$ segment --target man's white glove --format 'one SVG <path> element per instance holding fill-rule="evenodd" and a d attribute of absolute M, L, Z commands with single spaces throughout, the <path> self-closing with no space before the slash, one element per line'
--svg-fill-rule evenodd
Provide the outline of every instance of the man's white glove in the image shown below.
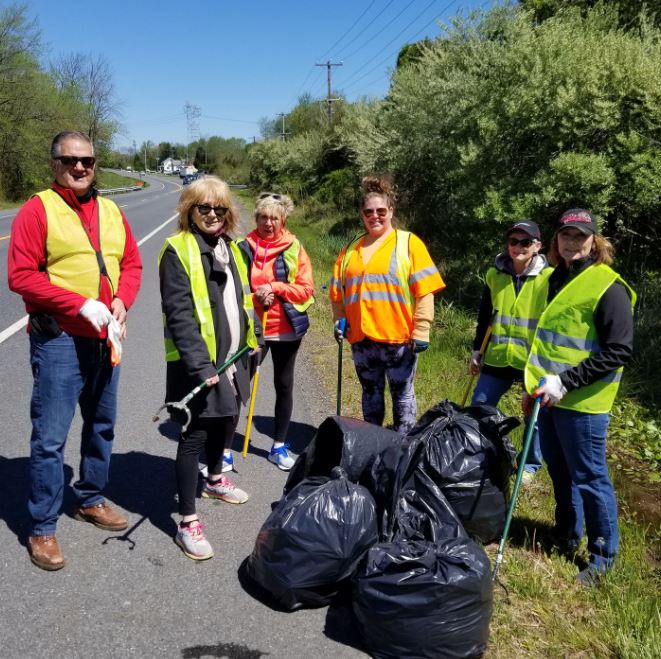
<path fill-rule="evenodd" d="M 542 402 L 542 406 L 555 405 L 562 399 L 567 392 L 567 388 L 563 385 L 559 376 L 555 374 L 546 374 L 544 377 L 544 384 L 535 391 L 536 396 L 541 393 L 543 397 Z M 548 400 L 543 400 L 545 395 Z"/>
<path fill-rule="evenodd" d="M 469 364 L 469 370 L 471 374 L 475 375 L 480 372 L 482 364 L 482 357 L 481 352 L 477 350 L 472 352 Z"/>
<path fill-rule="evenodd" d="M 80 315 L 90 322 L 97 332 L 98 332 L 109 323 L 112 318 L 112 314 L 106 305 L 101 302 L 90 298 L 84 303 L 79 312 Z"/>

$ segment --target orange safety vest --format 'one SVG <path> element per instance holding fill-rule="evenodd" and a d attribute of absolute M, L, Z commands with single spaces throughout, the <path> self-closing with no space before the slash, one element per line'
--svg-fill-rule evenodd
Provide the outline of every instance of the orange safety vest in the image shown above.
<path fill-rule="evenodd" d="M 442 289 L 445 284 L 421 240 L 407 231 L 393 230 L 365 265 L 362 254 L 364 234 L 351 242 L 338 258 L 331 287 L 331 300 L 338 302 L 343 301 L 348 326 L 347 338 L 352 344 L 367 337 L 375 341 L 396 344 L 410 342 L 414 327 L 413 318 L 415 299 Z"/>

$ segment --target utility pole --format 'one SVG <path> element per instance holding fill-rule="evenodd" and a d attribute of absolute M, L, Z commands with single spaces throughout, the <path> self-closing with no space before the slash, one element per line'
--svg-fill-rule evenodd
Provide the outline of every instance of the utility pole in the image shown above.
<path fill-rule="evenodd" d="M 198 120 L 201 115 L 201 110 L 199 106 L 194 105 L 187 101 L 184 107 L 184 112 L 186 116 L 188 136 L 189 143 L 199 138 L 200 133 Z M 187 143 L 186 152 L 186 156 L 187 164 L 191 164 L 189 162 L 188 144 Z"/>
<path fill-rule="evenodd" d="M 330 125 L 332 118 L 332 103 L 341 99 L 332 98 L 332 92 L 331 71 L 333 66 L 341 66 L 344 64 L 341 62 L 337 63 L 333 63 L 329 60 L 325 63 L 316 63 L 315 66 L 323 66 L 327 67 L 327 96 L 326 103 L 327 101 L 328 120 Z"/>
<path fill-rule="evenodd" d="M 285 113 L 279 113 L 276 115 L 282 118 L 282 130 L 280 134 L 281 136 L 281 141 L 285 141 L 287 133 L 285 130 Z"/>

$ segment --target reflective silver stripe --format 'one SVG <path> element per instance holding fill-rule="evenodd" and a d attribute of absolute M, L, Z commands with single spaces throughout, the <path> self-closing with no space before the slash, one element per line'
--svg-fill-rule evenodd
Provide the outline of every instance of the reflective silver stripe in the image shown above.
<path fill-rule="evenodd" d="M 570 349 L 580 350 L 591 353 L 599 352 L 601 348 L 599 344 L 596 340 L 573 337 L 557 333 L 545 328 L 540 328 L 537 333 L 537 337 L 541 340 L 552 344 L 557 347 L 572 348 Z"/>
<path fill-rule="evenodd" d="M 616 382 L 620 382 L 622 378 L 623 370 L 617 370 L 600 379 L 599 382 L 605 382 L 609 383 Z"/>
<path fill-rule="evenodd" d="M 360 299 L 360 293 L 356 292 L 346 298 L 345 305 L 348 305 L 354 303 L 358 303 Z"/>
<path fill-rule="evenodd" d="M 363 277 L 364 276 L 361 275 L 357 276 L 351 277 L 346 280 L 345 287 L 346 288 L 357 286 L 363 281 Z"/>
<path fill-rule="evenodd" d="M 243 292 L 244 296 L 247 296 L 252 295 L 252 291 L 250 285 L 248 284 L 244 284 L 243 287 Z"/>
<path fill-rule="evenodd" d="M 494 323 L 499 323 L 505 325 L 520 327 L 525 327 L 532 330 L 536 330 L 538 323 L 538 319 L 533 319 L 521 317 L 517 317 L 498 314 L 494 319 Z"/>
<path fill-rule="evenodd" d="M 556 362 L 536 354 L 530 354 L 529 360 L 532 365 L 540 368 L 548 372 L 559 374 L 573 367 L 571 364 Z"/>
<path fill-rule="evenodd" d="M 363 276 L 366 283 L 371 283 L 393 285 L 401 289 L 401 284 L 398 277 L 387 274 L 367 274 Z"/>
<path fill-rule="evenodd" d="M 392 251 L 391 257 L 388 270 L 388 274 L 394 277 L 397 277 L 398 270 L 397 265 L 398 267 L 397 258 L 397 244 L 396 244 Z M 396 239 L 397 241 L 397 236 Z"/>
<path fill-rule="evenodd" d="M 367 300 L 373 300 L 392 301 L 397 302 L 404 305 L 406 303 L 405 299 L 403 295 L 397 293 L 393 293 L 386 291 L 362 291 L 362 299 Z"/>
<path fill-rule="evenodd" d="M 339 288 L 341 287 L 341 283 L 339 279 L 335 277 L 332 277 L 331 280 L 331 287 Z"/>
<path fill-rule="evenodd" d="M 496 344 L 512 344 L 519 345 L 523 347 L 529 352 L 530 346 L 529 342 L 525 338 L 502 335 L 492 334 L 490 341 Z"/>
<path fill-rule="evenodd" d="M 435 264 L 427 267 L 412 274 L 409 278 L 409 285 L 434 274 L 438 272 Z"/>

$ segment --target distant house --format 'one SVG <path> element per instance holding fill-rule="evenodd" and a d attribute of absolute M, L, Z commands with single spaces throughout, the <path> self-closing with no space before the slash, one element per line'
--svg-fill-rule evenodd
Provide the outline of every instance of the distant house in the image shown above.
<path fill-rule="evenodd" d="M 175 159 L 168 157 L 162 161 L 159 167 L 160 171 L 166 174 L 174 174 L 178 173 L 180 168 L 183 164 L 182 160 Z"/>

